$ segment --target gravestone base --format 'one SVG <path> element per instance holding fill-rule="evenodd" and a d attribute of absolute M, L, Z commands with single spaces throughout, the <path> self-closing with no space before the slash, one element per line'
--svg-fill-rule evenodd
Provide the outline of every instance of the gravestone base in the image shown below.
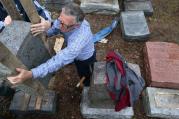
<path fill-rule="evenodd" d="M 89 92 L 89 88 L 88 87 L 84 87 L 82 94 L 82 100 L 80 105 L 81 111 L 81 115 L 82 113 L 83 118 L 90 119 L 130 119 L 132 118 L 134 114 L 133 109 L 132 107 L 127 107 L 118 112 L 115 112 L 114 107 L 113 109 L 111 108 L 107 108 L 107 104 L 106 107 L 106 108 L 92 107 L 90 105 L 91 101 L 90 103 L 88 92 Z"/>
<path fill-rule="evenodd" d="M 147 16 L 152 16 L 153 14 L 153 9 L 152 5 L 151 0 L 146 0 L 140 1 L 136 0 L 138 1 L 135 0 L 133 1 L 124 1 L 125 12 L 126 11 L 143 11 L 146 17 Z"/>
<path fill-rule="evenodd" d="M 124 40 L 129 41 L 146 41 L 149 37 L 150 34 L 148 26 L 144 15 L 143 11 L 126 11 L 121 13 L 121 22 L 122 38 L 123 36 Z"/>
<path fill-rule="evenodd" d="M 145 91 L 144 90 L 143 99 L 143 103 L 145 111 L 147 115 L 147 116 L 154 117 L 162 118 L 173 119 L 179 119 L 179 90 L 168 89 L 156 88 L 151 87 L 147 87 Z"/>
<path fill-rule="evenodd" d="M 82 95 L 81 108 L 81 112 L 84 118 L 91 119 L 130 119 L 134 116 L 133 107 L 127 107 L 117 112 L 115 110 L 115 103 L 111 98 L 109 95 L 109 91 L 108 93 L 105 81 L 106 82 L 105 68 L 106 62 L 104 61 L 100 61 L 102 62 L 95 62 L 94 67 L 93 74 L 90 86 L 90 88 L 84 87 Z M 134 71 L 135 71 L 137 75 L 141 76 L 139 65 L 135 64 L 128 63 L 129 67 Z"/>
<path fill-rule="evenodd" d="M 81 0 L 81 4 L 80 6 L 84 13 L 90 13 L 105 14 L 115 14 L 119 13 L 120 10 L 118 0 Z"/>

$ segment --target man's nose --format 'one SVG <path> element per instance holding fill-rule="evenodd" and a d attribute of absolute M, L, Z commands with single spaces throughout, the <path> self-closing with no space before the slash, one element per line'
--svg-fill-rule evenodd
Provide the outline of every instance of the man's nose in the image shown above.
<path fill-rule="evenodd" d="M 62 17 L 61 15 L 57 18 L 61 21 L 62 21 Z"/>
<path fill-rule="evenodd" d="M 58 20 L 61 20 L 60 16 L 59 15 Z"/>

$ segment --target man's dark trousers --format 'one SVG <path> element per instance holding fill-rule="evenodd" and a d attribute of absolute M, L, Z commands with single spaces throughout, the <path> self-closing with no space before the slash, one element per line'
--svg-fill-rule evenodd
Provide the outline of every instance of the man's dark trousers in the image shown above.
<path fill-rule="evenodd" d="M 84 86 L 89 86 L 90 84 L 90 79 L 92 75 L 93 70 L 94 62 L 96 62 L 96 52 L 94 52 L 92 56 L 86 60 L 82 61 L 76 60 L 74 62 L 76 66 L 78 74 L 81 80 L 82 77 L 85 77 L 84 83 L 83 81 Z"/>

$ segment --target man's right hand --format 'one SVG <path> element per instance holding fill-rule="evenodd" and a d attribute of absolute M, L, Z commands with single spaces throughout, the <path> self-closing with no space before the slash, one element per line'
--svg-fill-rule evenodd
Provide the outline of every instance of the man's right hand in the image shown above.
<path fill-rule="evenodd" d="M 18 68 L 16 68 L 16 70 L 19 74 L 15 76 L 11 76 L 6 78 L 13 84 L 16 84 L 21 83 L 26 80 L 32 78 L 32 72 L 24 69 Z"/>
<path fill-rule="evenodd" d="M 51 25 L 50 21 L 43 19 L 45 18 L 40 17 L 41 19 L 41 23 L 36 24 L 32 24 L 31 27 L 31 31 L 34 36 L 38 36 L 37 35 L 46 31 L 51 27 Z"/>
<path fill-rule="evenodd" d="M 6 27 L 8 25 L 11 24 L 12 20 L 10 16 L 9 15 L 5 18 L 4 23 Z"/>

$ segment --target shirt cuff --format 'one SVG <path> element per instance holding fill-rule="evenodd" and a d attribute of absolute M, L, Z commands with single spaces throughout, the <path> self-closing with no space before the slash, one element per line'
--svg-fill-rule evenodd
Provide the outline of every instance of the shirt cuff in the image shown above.
<path fill-rule="evenodd" d="M 40 73 L 38 71 L 36 68 L 32 68 L 34 69 L 31 69 L 33 78 L 34 79 L 38 78 Z"/>
<path fill-rule="evenodd" d="M 5 27 L 5 23 L 1 21 L 0 22 L 0 30 Z"/>

